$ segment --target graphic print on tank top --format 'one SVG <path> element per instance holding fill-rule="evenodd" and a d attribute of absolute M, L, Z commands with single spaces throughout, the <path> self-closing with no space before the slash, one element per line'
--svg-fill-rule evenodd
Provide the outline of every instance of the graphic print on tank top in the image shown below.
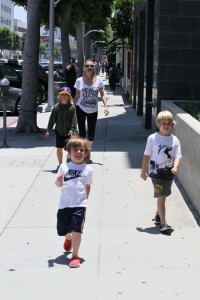
<path fill-rule="evenodd" d="M 96 108 L 98 101 L 98 90 L 93 88 L 83 88 L 82 91 L 82 97 L 83 97 L 80 103 L 83 106 L 89 108 Z"/>

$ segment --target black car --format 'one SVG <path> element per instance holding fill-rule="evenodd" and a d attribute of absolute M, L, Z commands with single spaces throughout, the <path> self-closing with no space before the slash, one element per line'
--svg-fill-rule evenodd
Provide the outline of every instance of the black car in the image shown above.
<path fill-rule="evenodd" d="M 22 65 L 20 65 L 14 62 L 7 62 L 9 63 L 4 62 L 0 62 L 0 79 L 5 78 L 9 79 L 10 85 L 11 87 L 20 88 L 22 88 Z M 42 102 L 46 100 L 48 91 L 48 75 L 45 73 L 40 65 L 38 65 L 38 89 L 37 100 L 37 104 L 41 104 Z"/>
<path fill-rule="evenodd" d="M 60 81 L 64 80 L 63 64 L 59 62 L 54 62 L 54 81 Z M 49 63 L 44 63 L 40 62 L 40 65 L 45 72 L 47 75 L 48 73 L 49 67 Z"/>

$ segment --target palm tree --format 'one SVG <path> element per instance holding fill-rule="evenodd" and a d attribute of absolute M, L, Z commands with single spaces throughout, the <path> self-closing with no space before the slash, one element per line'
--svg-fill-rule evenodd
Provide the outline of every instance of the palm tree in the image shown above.
<path fill-rule="evenodd" d="M 23 74 L 22 93 L 19 116 L 16 132 L 27 132 L 25 133 L 34 132 L 38 132 L 39 128 L 37 127 L 36 112 L 36 104 L 38 84 L 37 80 L 38 66 L 39 53 L 40 33 L 40 10 L 41 0 L 27 0 L 27 30 L 24 47 L 23 66 Z"/>

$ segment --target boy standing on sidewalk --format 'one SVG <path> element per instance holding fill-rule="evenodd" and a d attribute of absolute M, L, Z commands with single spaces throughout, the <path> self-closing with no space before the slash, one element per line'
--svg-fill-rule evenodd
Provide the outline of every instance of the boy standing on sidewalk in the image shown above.
<path fill-rule="evenodd" d="M 48 139 L 51 131 L 55 125 L 56 142 L 57 154 L 58 164 L 57 171 L 63 160 L 63 149 L 66 145 L 66 141 L 71 137 L 74 132 L 76 132 L 77 126 L 76 112 L 75 108 L 73 104 L 73 100 L 71 94 L 71 89 L 68 87 L 62 87 L 61 89 L 60 87 L 59 98 L 59 103 L 55 104 L 50 115 L 46 133 L 45 134 L 45 139 Z"/>
<path fill-rule="evenodd" d="M 90 191 L 90 186 L 92 183 L 92 179 L 93 171 L 91 167 L 85 163 L 87 157 L 89 152 L 88 141 L 77 136 L 70 139 L 67 144 L 67 150 L 71 160 L 70 162 L 61 164 L 58 171 L 55 182 L 56 186 L 61 188 L 61 192 L 59 205 L 59 209 L 57 215 L 57 231 L 59 236 L 65 236 L 65 239 L 63 247 L 67 252 L 73 249 L 72 255 L 69 266 L 72 268 L 76 268 L 80 266 L 80 259 L 78 254 L 81 241 L 81 234 L 83 229 L 88 198 Z"/>
<path fill-rule="evenodd" d="M 168 111 L 161 111 L 157 116 L 156 120 L 156 124 L 159 130 L 157 133 L 152 134 L 148 137 L 143 159 L 142 166 L 141 179 L 146 180 L 148 176 L 151 177 L 154 189 L 154 198 L 157 198 L 157 209 L 154 221 L 154 225 L 160 225 L 160 232 L 165 233 L 172 231 L 172 227 L 167 224 L 165 216 L 165 205 L 166 197 L 171 194 L 171 186 L 173 181 L 174 175 L 177 175 L 181 157 L 181 150 L 180 143 L 177 137 L 170 133 L 175 124 L 174 116 Z"/>

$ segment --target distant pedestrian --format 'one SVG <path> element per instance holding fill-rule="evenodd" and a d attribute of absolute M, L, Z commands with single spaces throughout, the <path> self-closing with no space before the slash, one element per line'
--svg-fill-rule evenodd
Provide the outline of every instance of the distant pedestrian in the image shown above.
<path fill-rule="evenodd" d="M 100 65 L 98 59 L 97 61 L 93 60 L 94 64 L 94 68 L 96 76 L 97 75 L 99 75 L 100 71 Z"/>
<path fill-rule="evenodd" d="M 121 79 L 122 75 L 120 64 L 121 63 L 117 63 L 117 74 L 116 83 L 119 84 Z"/>
<path fill-rule="evenodd" d="M 116 89 L 116 85 L 118 72 L 116 67 L 114 63 L 113 63 L 110 69 L 109 70 L 109 83 L 111 91 L 115 91 Z"/>
<path fill-rule="evenodd" d="M 81 236 L 84 224 L 87 204 L 88 197 L 90 192 L 90 187 L 94 178 L 92 178 L 93 172 L 91 166 L 87 165 L 85 161 L 89 151 L 87 140 L 77 137 L 72 137 L 66 145 L 71 160 L 70 162 L 61 164 L 58 171 L 55 182 L 56 186 L 61 188 L 61 192 L 59 205 L 59 209 L 57 215 L 57 231 L 59 236 L 65 236 L 65 239 L 63 247 L 68 253 L 72 248 L 72 256 L 70 260 L 69 267 L 76 268 L 80 266 L 79 249 L 81 242 Z"/>
<path fill-rule="evenodd" d="M 103 82 L 101 78 L 95 74 L 94 65 L 93 60 L 89 59 L 85 61 L 83 68 L 83 77 L 77 78 L 75 85 L 76 90 L 76 94 L 74 99 L 74 103 L 76 107 L 77 120 L 78 124 L 79 135 L 84 138 L 86 137 L 86 119 L 87 121 L 87 125 L 88 139 L 90 142 L 90 148 L 92 145 L 95 135 L 96 124 L 98 115 L 98 93 L 100 93 L 104 106 L 104 114 L 106 117 L 109 113 L 107 105 L 106 94 L 105 94 Z"/>
<path fill-rule="evenodd" d="M 168 111 L 161 111 L 157 116 L 156 120 L 156 124 L 159 130 L 157 133 L 152 134 L 148 137 L 143 159 L 141 177 L 142 179 L 146 180 L 148 176 L 151 177 L 154 189 L 154 197 L 157 198 L 157 210 L 154 221 L 154 225 L 160 225 L 160 232 L 167 233 L 171 231 L 172 227 L 167 224 L 165 216 L 165 207 L 166 197 L 171 194 L 171 186 L 173 181 L 174 175 L 177 175 L 179 167 L 181 156 L 181 147 L 178 138 L 174 136 L 171 132 L 172 129 L 175 125 L 175 121 L 173 115 Z M 148 172 L 146 171 L 148 166 Z"/>
<path fill-rule="evenodd" d="M 62 162 L 63 158 L 63 148 L 65 147 L 66 143 L 66 142 L 77 129 L 77 125 L 76 112 L 75 108 L 73 104 L 73 100 L 71 94 L 71 89 L 68 87 L 63 87 L 60 89 L 59 98 L 59 103 L 55 104 L 50 115 L 46 133 L 45 135 L 45 139 L 48 139 L 51 131 L 55 124 L 56 144 L 57 151 L 58 167 L 59 167 Z"/>
<path fill-rule="evenodd" d="M 69 62 L 65 69 L 64 74 L 64 78 L 68 87 L 71 89 L 71 93 L 73 98 L 75 97 L 76 88 L 75 90 L 74 86 L 76 79 L 78 71 L 78 67 L 76 65 L 75 58 L 71 57 L 73 58 L 70 58 Z"/>

